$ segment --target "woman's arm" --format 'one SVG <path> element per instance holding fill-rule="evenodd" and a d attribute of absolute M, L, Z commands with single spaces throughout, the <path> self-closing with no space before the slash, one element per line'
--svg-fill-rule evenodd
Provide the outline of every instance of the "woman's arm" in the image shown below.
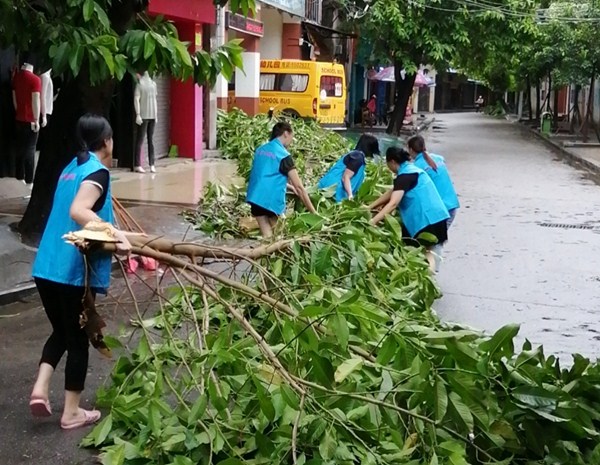
<path fill-rule="evenodd" d="M 384 205 L 385 203 L 389 202 L 391 195 L 393 191 L 391 189 L 385 193 L 378 199 L 372 203 L 367 207 L 371 210 L 373 210 L 377 209 L 380 205 Z"/>
<path fill-rule="evenodd" d="M 351 170 L 346 168 L 343 174 L 342 181 L 342 183 L 347 194 L 348 199 L 351 200 L 353 199 L 353 195 L 352 191 L 351 180 L 355 173 Z"/>
<path fill-rule="evenodd" d="M 300 198 L 308 210 L 312 213 L 317 213 L 304 187 L 296 169 L 291 169 L 287 174 L 289 181 L 296 191 L 296 193 Z"/>
<path fill-rule="evenodd" d="M 371 224 L 375 225 L 379 223 L 385 216 L 389 214 L 395 210 L 402 199 L 405 192 L 400 190 L 398 191 L 391 191 L 390 197 L 388 202 L 376 216 L 371 219 Z"/>
<path fill-rule="evenodd" d="M 81 184 L 76 196 L 71 205 L 69 213 L 71 218 L 83 227 L 90 221 L 104 222 L 93 210 L 94 205 L 102 195 L 101 189 L 95 184 L 85 182 Z M 126 237 L 125 233 L 115 228 L 111 225 L 112 231 L 116 238 L 120 241 L 117 245 L 118 252 L 123 253 L 128 253 L 131 249 L 131 245 Z M 112 201 L 108 197 L 105 201 Z"/>

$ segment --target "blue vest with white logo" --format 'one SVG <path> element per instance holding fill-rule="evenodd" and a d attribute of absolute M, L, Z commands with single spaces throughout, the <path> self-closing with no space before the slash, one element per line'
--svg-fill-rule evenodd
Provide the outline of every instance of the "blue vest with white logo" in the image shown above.
<path fill-rule="evenodd" d="M 70 208 L 78 192 L 82 182 L 86 177 L 93 173 L 106 168 L 92 152 L 89 158 L 85 163 L 78 165 L 77 156 L 73 159 L 60 175 L 55 194 L 52 208 L 33 266 L 32 276 L 59 283 L 77 286 L 85 286 L 85 278 L 86 274 L 84 258 L 81 252 L 74 246 L 65 242 L 62 236 L 69 232 L 80 230 L 81 226 L 70 217 Z M 111 265 L 112 254 L 102 253 L 94 253 L 88 258 L 91 269 L 88 283 L 99 292 L 105 292 L 110 283 Z M 113 219 L 112 201 L 109 182 L 106 198 L 103 208 L 96 213 L 102 220 L 112 223 Z"/>
<path fill-rule="evenodd" d="M 289 154 L 283 145 L 278 139 L 274 139 L 258 148 L 254 155 L 253 161 L 248 184 L 246 200 L 278 215 L 284 213 L 286 206 L 286 199 L 285 197 L 288 178 L 280 172 L 280 164 L 282 160 L 289 156 Z"/>
<path fill-rule="evenodd" d="M 337 184 L 336 193 L 336 202 L 340 202 L 348 197 L 343 184 L 343 175 L 346 169 L 346 165 L 344 164 L 344 160 L 348 153 L 339 159 L 321 179 L 317 187 L 324 190 Z M 355 151 L 350 153 L 358 154 L 362 157 L 363 163 L 359 170 L 351 177 L 350 182 L 353 195 L 355 195 L 365 179 L 365 172 L 366 166 L 365 155 L 359 151 Z"/>
<path fill-rule="evenodd" d="M 414 164 L 426 172 L 432 180 L 436 187 L 440 196 L 444 202 L 446 208 L 450 211 L 459 208 L 460 204 L 443 157 L 435 154 L 429 154 L 429 155 L 437 165 L 437 170 L 434 170 L 426 161 L 422 153 L 419 153 L 414 161 Z"/>
<path fill-rule="evenodd" d="M 449 219 L 449 214 L 430 177 L 421 169 L 409 162 L 404 162 L 400 167 L 397 175 L 418 173 L 418 180 L 416 186 L 412 189 L 404 193 L 398 209 L 402 221 L 411 237 L 413 237 L 423 229 L 428 226 Z"/>

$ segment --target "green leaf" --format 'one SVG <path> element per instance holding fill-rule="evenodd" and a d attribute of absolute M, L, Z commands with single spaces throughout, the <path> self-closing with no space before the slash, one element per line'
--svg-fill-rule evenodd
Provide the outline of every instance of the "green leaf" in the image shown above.
<path fill-rule="evenodd" d="M 332 430 L 330 428 L 325 434 L 319 445 L 319 452 L 321 457 L 325 460 L 330 460 L 334 457 L 337 447 L 336 442 L 334 438 Z"/>
<path fill-rule="evenodd" d="M 354 421 L 358 420 L 363 417 L 369 413 L 370 409 L 368 405 L 362 405 L 364 406 L 357 407 L 349 411 L 346 416 L 349 421 Z"/>
<path fill-rule="evenodd" d="M 94 6 L 95 2 L 92 0 L 85 0 L 83 6 L 83 14 L 84 20 L 85 22 L 89 22 L 91 18 L 94 11 Z"/>
<path fill-rule="evenodd" d="M 172 465 L 194 465 L 194 462 L 189 458 L 185 456 L 181 455 L 176 455 L 173 459 Z"/>
<path fill-rule="evenodd" d="M 255 377 L 254 379 L 254 383 L 256 387 L 256 392 L 260 407 L 261 411 L 271 423 L 275 418 L 275 408 L 271 399 L 268 395 L 266 390 L 259 379 Z"/>
<path fill-rule="evenodd" d="M 514 348 L 513 341 L 520 329 L 519 325 L 515 324 L 511 324 L 505 326 L 500 329 L 488 340 L 480 344 L 480 348 L 489 354 L 490 358 L 498 359 L 503 356 L 510 357 L 514 354 Z"/>
<path fill-rule="evenodd" d="M 206 394 L 201 394 L 194 403 L 190 411 L 188 418 L 188 424 L 192 425 L 198 421 L 204 414 L 208 403 L 208 399 Z"/>
<path fill-rule="evenodd" d="M 96 436 L 95 442 L 95 446 L 98 447 L 104 443 L 108 437 L 112 429 L 112 414 L 107 415 L 95 429 L 97 431 Z"/>
<path fill-rule="evenodd" d="M 438 376 L 435 383 L 435 395 L 434 399 L 435 409 L 435 418 L 438 422 L 442 421 L 446 414 L 447 409 L 448 405 L 448 397 L 446 389 L 445 383 L 442 378 Z"/>
<path fill-rule="evenodd" d="M 71 50 L 71 54 L 69 57 L 69 65 L 72 72 L 74 76 L 78 75 L 80 71 L 83 59 L 84 53 L 84 46 L 77 45 Z"/>
<path fill-rule="evenodd" d="M 110 29 L 110 22 L 105 10 L 99 5 L 95 2 L 94 3 L 94 9 L 103 28 L 106 30 Z"/>
<path fill-rule="evenodd" d="M 338 313 L 332 317 L 332 324 L 335 336 L 340 345 L 340 347 L 346 350 L 348 346 L 349 336 L 349 328 L 346 319 L 342 313 Z"/>
<path fill-rule="evenodd" d="M 343 362 L 337 369 L 335 373 L 334 378 L 336 383 L 340 383 L 344 381 L 350 374 L 356 370 L 361 368 L 364 362 L 362 358 L 352 358 Z"/>
<path fill-rule="evenodd" d="M 125 460 L 125 446 L 122 444 L 119 445 L 111 446 L 106 449 L 104 453 L 101 454 L 100 459 L 102 465 L 123 465 Z"/>
<path fill-rule="evenodd" d="M 451 405 L 454 411 L 454 415 L 455 422 L 462 425 L 466 430 L 468 432 L 472 432 L 474 427 L 473 417 L 468 407 L 465 405 L 457 394 L 452 391 L 449 395 L 449 405 Z"/>
<path fill-rule="evenodd" d="M 282 396 L 286 402 L 288 406 L 295 410 L 299 410 L 300 406 L 300 401 L 296 392 L 286 384 L 282 384 L 280 387 Z"/>
<path fill-rule="evenodd" d="M 438 465 L 439 463 L 437 454 L 434 452 L 433 452 L 431 460 L 429 463 L 429 465 Z"/>
<path fill-rule="evenodd" d="M 377 354 L 377 362 L 381 365 L 386 365 L 392 360 L 396 353 L 398 349 L 398 345 L 394 335 L 390 333 L 386 338 Z"/>
<path fill-rule="evenodd" d="M 100 46 L 102 47 L 98 47 L 98 51 L 102 56 L 108 69 L 111 76 L 114 76 L 115 72 L 115 65 L 114 58 L 111 52 L 105 47 Z"/>
<path fill-rule="evenodd" d="M 148 33 L 145 34 L 144 49 L 144 58 L 147 59 L 151 57 L 154 52 L 156 47 L 156 44 L 154 40 L 152 35 Z"/>
<path fill-rule="evenodd" d="M 216 465 L 243 465 L 243 463 L 240 459 L 233 457 L 231 458 L 229 458 L 221 461 Z"/>

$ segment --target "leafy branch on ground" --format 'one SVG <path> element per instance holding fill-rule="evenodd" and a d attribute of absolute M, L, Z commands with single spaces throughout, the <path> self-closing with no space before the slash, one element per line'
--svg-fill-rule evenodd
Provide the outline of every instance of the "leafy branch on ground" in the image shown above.
<path fill-rule="evenodd" d="M 368 225 L 370 214 L 358 201 L 335 204 L 324 193 L 318 203 L 320 216 L 299 212 L 290 213 L 278 234 L 285 240 L 265 254 L 235 254 L 227 264 L 200 265 L 193 245 L 153 246 L 153 241 L 136 245 L 134 252 L 154 257 L 171 267 L 178 286 L 167 299 L 160 289 L 160 309 L 153 318 L 136 317 L 139 342 L 123 348 L 118 339 L 109 339 L 113 347 L 123 349 L 108 383 L 98 392 L 98 402 L 110 412 L 84 440 L 84 445 L 101 448 L 104 465 L 168 464 L 409 464 L 413 465 L 522 464 L 597 464 L 600 417 L 596 387 L 600 381 L 600 368 L 577 354 L 571 369 L 562 369 L 558 360 L 525 342 L 522 352 L 515 352 L 514 341 L 519 326 L 507 325 L 490 337 L 459 326 L 442 324 L 431 310 L 439 292 L 420 250 L 402 245 L 400 223 L 389 217 L 380 228 Z M 382 189 L 379 177 L 371 176 L 362 188 L 358 198 L 366 201 Z M 384 168 L 373 163 L 369 170 Z"/>

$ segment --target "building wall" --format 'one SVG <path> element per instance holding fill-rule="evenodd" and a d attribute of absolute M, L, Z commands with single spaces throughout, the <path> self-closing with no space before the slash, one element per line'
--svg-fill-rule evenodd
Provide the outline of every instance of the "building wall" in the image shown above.
<path fill-rule="evenodd" d="M 260 40 L 259 50 L 261 59 L 282 59 L 282 53 L 283 19 L 280 12 L 276 9 L 263 6 L 261 10 L 261 20 L 264 24 L 264 35 Z"/>

